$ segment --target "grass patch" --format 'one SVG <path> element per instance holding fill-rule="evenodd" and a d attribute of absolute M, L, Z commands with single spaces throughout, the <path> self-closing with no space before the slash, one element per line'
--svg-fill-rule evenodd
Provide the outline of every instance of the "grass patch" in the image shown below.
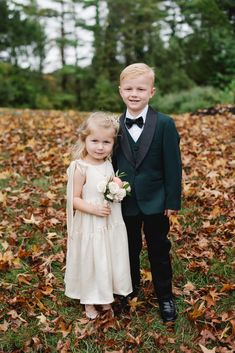
<path fill-rule="evenodd" d="M 50 177 L 41 177 L 43 178 L 34 179 L 32 180 L 32 184 L 36 187 L 42 189 L 44 191 L 48 191 L 51 185 L 51 182 Z"/>

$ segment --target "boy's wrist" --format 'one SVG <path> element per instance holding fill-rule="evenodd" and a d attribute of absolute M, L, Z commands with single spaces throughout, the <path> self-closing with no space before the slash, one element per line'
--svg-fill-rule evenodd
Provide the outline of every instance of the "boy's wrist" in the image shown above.
<path fill-rule="evenodd" d="M 165 208 L 164 215 L 168 216 L 168 217 L 172 215 L 176 215 L 178 212 L 178 210 L 166 209 Z"/>

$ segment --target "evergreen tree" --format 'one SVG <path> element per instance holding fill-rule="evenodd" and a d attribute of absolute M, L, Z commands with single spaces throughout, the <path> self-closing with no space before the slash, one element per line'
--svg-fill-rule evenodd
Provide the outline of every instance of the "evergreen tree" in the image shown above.
<path fill-rule="evenodd" d="M 13 65 L 18 66 L 20 62 L 24 62 L 25 66 L 31 67 L 32 64 L 29 60 L 34 54 L 35 58 L 39 58 L 39 70 L 41 70 L 43 65 L 43 61 L 45 57 L 45 33 L 35 14 L 36 9 L 35 7 L 34 0 L 29 0 L 25 5 L 16 5 L 14 1 L 5 0 L 0 2 L 0 55 L 3 59 L 12 63 Z"/>

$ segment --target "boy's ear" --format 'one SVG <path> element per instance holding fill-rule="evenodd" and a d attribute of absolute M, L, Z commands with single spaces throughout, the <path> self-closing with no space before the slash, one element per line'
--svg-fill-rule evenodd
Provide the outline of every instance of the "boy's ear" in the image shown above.
<path fill-rule="evenodd" d="M 154 87 L 152 87 L 151 92 L 151 99 L 153 97 L 156 91 L 156 88 Z"/>

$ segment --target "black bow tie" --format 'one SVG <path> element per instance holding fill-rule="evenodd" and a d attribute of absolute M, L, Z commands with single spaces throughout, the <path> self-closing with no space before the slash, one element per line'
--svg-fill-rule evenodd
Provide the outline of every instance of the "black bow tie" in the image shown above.
<path fill-rule="evenodd" d="M 126 118 L 125 122 L 128 129 L 129 129 L 135 124 L 140 128 L 142 128 L 144 124 L 143 118 L 142 116 L 136 119 L 134 119 Z"/>

